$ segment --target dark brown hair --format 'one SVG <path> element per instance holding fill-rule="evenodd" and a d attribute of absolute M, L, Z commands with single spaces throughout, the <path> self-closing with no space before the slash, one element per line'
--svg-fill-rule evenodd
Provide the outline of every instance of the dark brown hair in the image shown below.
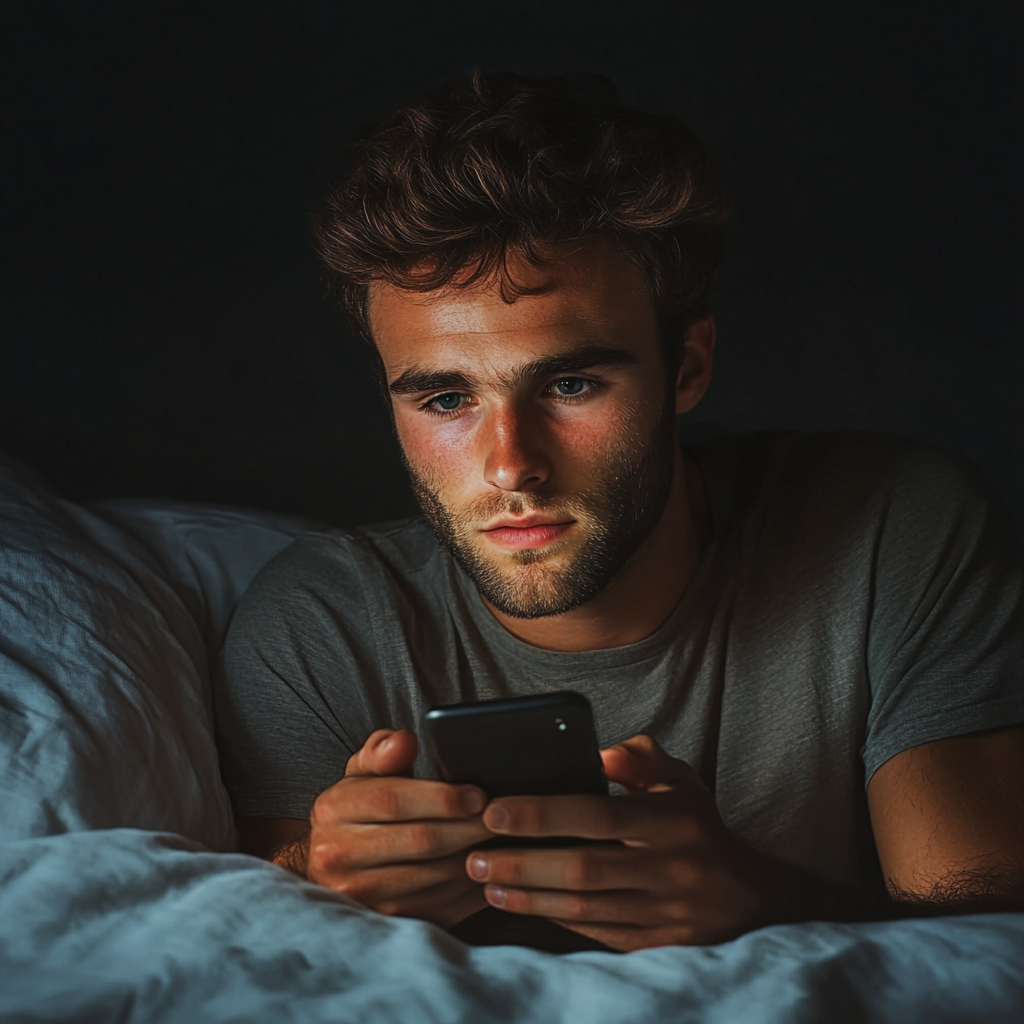
<path fill-rule="evenodd" d="M 547 263 L 551 244 L 597 235 L 607 236 L 635 261 L 648 284 L 671 349 L 688 323 L 707 312 L 708 290 L 719 256 L 729 201 L 700 141 L 676 119 L 634 111 L 620 102 L 614 85 L 600 77 L 532 79 L 516 75 L 474 73 L 472 78 L 445 83 L 371 128 L 352 146 L 350 172 L 313 219 L 313 230 L 329 289 L 359 331 L 368 337 L 367 296 L 369 283 L 380 279 L 400 288 L 425 291 L 499 276 L 503 297 L 510 301 L 522 293 L 508 271 L 509 256 L 521 256 L 538 265 Z"/>

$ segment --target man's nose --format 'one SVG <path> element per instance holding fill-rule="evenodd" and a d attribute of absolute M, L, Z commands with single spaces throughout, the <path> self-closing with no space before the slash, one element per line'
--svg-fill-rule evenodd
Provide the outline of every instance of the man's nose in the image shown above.
<path fill-rule="evenodd" d="M 534 490 L 547 481 L 551 474 L 551 466 L 540 426 L 521 411 L 509 406 L 503 406 L 491 411 L 484 426 L 486 453 L 484 464 L 484 474 L 486 482 L 505 491 Z"/>

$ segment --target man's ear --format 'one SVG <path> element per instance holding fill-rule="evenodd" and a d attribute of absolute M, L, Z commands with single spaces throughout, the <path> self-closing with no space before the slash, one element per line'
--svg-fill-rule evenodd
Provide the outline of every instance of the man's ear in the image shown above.
<path fill-rule="evenodd" d="M 685 332 L 676 385 L 676 413 L 681 414 L 690 412 L 700 403 L 710 383 L 716 334 L 714 318 L 708 315 L 689 324 Z"/>

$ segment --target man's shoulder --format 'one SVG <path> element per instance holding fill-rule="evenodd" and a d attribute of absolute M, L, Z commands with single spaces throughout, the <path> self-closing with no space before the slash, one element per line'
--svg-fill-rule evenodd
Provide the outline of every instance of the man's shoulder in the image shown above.
<path fill-rule="evenodd" d="M 298 538 L 267 564 L 256 577 L 243 598 L 243 613 L 270 605 L 282 611 L 294 606 L 345 607 L 355 614 L 360 608 L 367 611 L 381 600 L 419 586 L 431 586 L 442 550 L 428 525 L 419 518 L 361 526 L 309 532 Z"/>
<path fill-rule="evenodd" d="M 875 481 L 904 479 L 907 475 L 924 478 L 938 476 L 944 479 L 974 475 L 964 459 L 934 446 L 900 436 L 862 432 L 791 432 L 726 434 L 700 440 L 687 446 L 701 457 L 701 462 L 729 462 L 743 473 L 779 473 L 807 475 L 841 466 L 844 470 Z"/>
<path fill-rule="evenodd" d="M 929 445 L 896 436 L 860 433 L 822 433 L 765 433 L 715 437 L 689 446 L 698 460 L 720 518 L 801 513 L 843 519 L 851 517 L 948 519 L 961 517 L 967 509 L 982 515 L 992 503 L 991 488 L 973 466 L 962 458 Z"/>
<path fill-rule="evenodd" d="M 339 568 L 369 565 L 383 566 L 394 573 L 409 574 L 423 572 L 442 551 L 432 530 L 422 518 L 412 518 L 336 529 L 306 534 L 292 545 L 294 558 L 306 561 L 325 562 Z"/>

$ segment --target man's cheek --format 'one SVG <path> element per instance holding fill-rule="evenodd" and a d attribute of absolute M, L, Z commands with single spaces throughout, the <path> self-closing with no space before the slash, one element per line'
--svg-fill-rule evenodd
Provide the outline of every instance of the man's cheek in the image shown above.
<path fill-rule="evenodd" d="M 414 470 L 434 487 L 447 489 L 453 486 L 458 487 L 460 481 L 472 475 L 476 460 L 472 433 L 456 421 L 449 424 L 438 425 L 431 423 L 403 422 L 396 417 L 398 439 L 407 461 Z"/>
<path fill-rule="evenodd" d="M 569 423 L 558 432 L 557 444 L 559 461 L 565 474 L 579 479 L 578 485 L 582 490 L 588 486 L 587 481 L 596 476 L 602 476 L 606 467 L 619 461 L 624 453 L 635 443 L 632 436 L 635 432 L 621 417 L 605 415 L 601 417 L 582 417 Z"/>

